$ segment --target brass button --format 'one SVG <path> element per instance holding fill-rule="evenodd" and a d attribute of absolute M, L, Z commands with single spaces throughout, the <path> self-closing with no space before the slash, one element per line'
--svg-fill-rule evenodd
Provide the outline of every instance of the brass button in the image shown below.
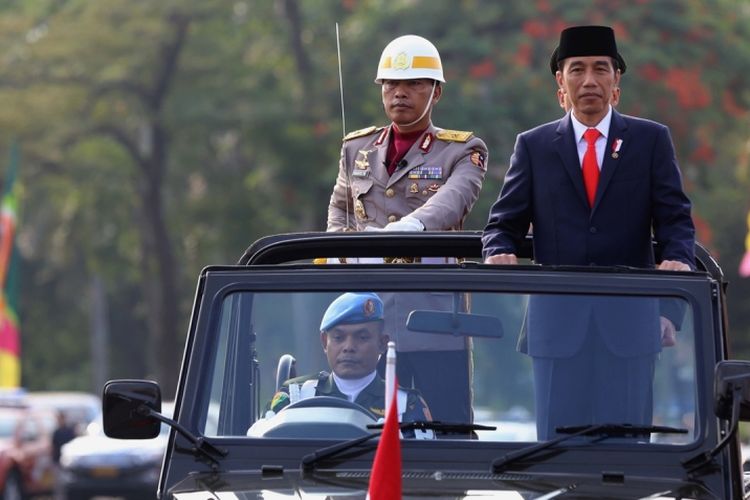
<path fill-rule="evenodd" d="M 423 196 L 425 196 L 429 193 L 428 192 L 427 190 L 423 190 L 422 192 Z"/>
<path fill-rule="evenodd" d="M 388 188 L 385 192 L 385 194 L 388 198 L 392 198 L 395 194 L 395 192 L 392 188 Z"/>
<path fill-rule="evenodd" d="M 395 215 L 391 215 L 388 217 L 388 221 L 390 222 L 394 222 L 398 220 L 398 217 Z"/>

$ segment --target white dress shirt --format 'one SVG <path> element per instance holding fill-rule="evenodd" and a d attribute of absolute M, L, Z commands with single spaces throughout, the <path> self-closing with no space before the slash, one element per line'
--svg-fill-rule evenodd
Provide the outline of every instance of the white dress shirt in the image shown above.
<path fill-rule="evenodd" d="M 600 133 L 595 145 L 596 147 L 597 161 L 600 171 L 602 167 L 612 115 L 612 108 L 610 104 L 608 111 L 605 116 L 595 127 Z M 571 111 L 570 115 L 579 157 L 579 165 L 582 166 L 583 158 L 587 148 L 587 143 L 584 137 L 585 130 L 591 128 L 579 122 Z"/>

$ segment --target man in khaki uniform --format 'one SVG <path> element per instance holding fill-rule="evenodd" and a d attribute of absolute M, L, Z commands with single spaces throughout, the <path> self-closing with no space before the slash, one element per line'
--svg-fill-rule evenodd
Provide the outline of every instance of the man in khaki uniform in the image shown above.
<path fill-rule="evenodd" d="M 399 229 L 396 223 L 407 217 L 414 225 L 403 229 L 418 231 L 461 230 L 465 218 L 478 197 L 484 176 L 487 151 L 483 141 L 470 132 L 446 131 L 429 124 L 415 144 L 400 161 L 394 173 L 390 176 L 385 165 L 388 146 L 388 137 L 393 126 L 366 129 L 348 134 L 342 152 L 341 167 L 329 208 L 328 231 L 350 230 L 361 231 L 371 228 Z M 349 197 L 347 210 L 347 192 Z"/>
<path fill-rule="evenodd" d="M 486 168 L 487 148 L 483 141 L 469 132 L 439 129 L 431 123 L 431 109 L 440 99 L 444 80 L 439 55 L 434 46 L 424 38 L 408 35 L 393 40 L 383 52 L 376 80 L 381 85 L 385 113 L 393 123 L 384 127 L 371 127 L 350 133 L 344 138 L 339 172 L 328 210 L 328 231 L 377 229 L 428 231 L 461 229 L 465 218 L 478 198 Z"/>
<path fill-rule="evenodd" d="M 338 176 L 329 204 L 327 231 L 433 231 L 462 229 L 465 218 L 478 198 L 486 170 L 487 146 L 471 132 L 440 129 L 431 123 L 431 111 L 442 95 L 443 72 L 438 50 L 427 40 L 413 34 L 394 39 L 382 52 L 375 82 L 381 85 L 384 110 L 391 123 L 384 127 L 371 127 L 350 133 L 344 138 Z M 412 309 L 451 310 L 453 297 L 449 294 L 381 294 L 389 312 L 386 323 L 396 342 L 399 355 L 398 372 L 399 382 L 407 387 L 412 385 L 421 391 L 437 420 L 452 421 L 469 421 L 471 417 L 471 367 L 469 339 L 433 334 L 406 332 L 405 318 Z"/>

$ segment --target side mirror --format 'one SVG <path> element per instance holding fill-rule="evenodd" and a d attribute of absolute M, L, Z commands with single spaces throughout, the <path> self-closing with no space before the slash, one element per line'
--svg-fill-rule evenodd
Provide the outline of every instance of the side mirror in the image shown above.
<path fill-rule="evenodd" d="M 150 439 L 159 436 L 161 421 L 147 415 L 147 408 L 161 413 L 161 398 L 160 389 L 157 383 L 144 380 L 113 380 L 106 383 L 103 390 L 103 428 L 105 435 L 113 438 L 126 439 Z"/>
<path fill-rule="evenodd" d="M 715 370 L 715 381 L 714 394 L 715 414 L 720 418 L 727 420 L 731 419 L 734 405 L 739 403 L 739 420 L 744 421 L 750 421 L 750 361 L 728 360 L 717 363 Z"/>

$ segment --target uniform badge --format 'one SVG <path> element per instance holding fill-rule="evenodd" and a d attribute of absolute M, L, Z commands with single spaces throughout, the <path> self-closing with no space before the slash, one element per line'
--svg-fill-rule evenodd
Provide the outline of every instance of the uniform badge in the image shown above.
<path fill-rule="evenodd" d="M 374 150 L 359 150 L 358 154 L 362 156 L 362 159 L 355 160 L 355 164 L 356 168 L 361 170 L 365 170 L 369 168 L 369 163 L 368 156 L 370 152 L 375 151 Z"/>
<path fill-rule="evenodd" d="M 413 169 L 409 172 L 408 177 L 410 179 L 442 179 L 442 167 L 438 166 L 421 166 Z"/>
<path fill-rule="evenodd" d="M 417 183 L 412 183 L 409 189 L 410 193 L 415 194 L 419 192 L 419 187 Z"/>
<path fill-rule="evenodd" d="M 432 143 L 433 137 L 431 133 L 427 133 L 424 137 L 419 147 L 421 150 L 428 153 Z"/>
<path fill-rule="evenodd" d="M 368 317 L 375 313 L 375 306 L 374 302 L 370 299 L 368 299 L 364 302 L 363 307 L 363 312 L 365 317 Z"/>
<path fill-rule="evenodd" d="M 371 126 L 366 128 L 357 130 L 350 133 L 346 135 L 343 139 L 345 142 L 353 139 L 369 135 L 377 130 L 377 127 Z"/>
<path fill-rule="evenodd" d="M 286 392 L 278 391 L 273 397 L 270 404 L 270 410 L 277 411 L 285 406 L 289 405 L 289 396 Z"/>
<path fill-rule="evenodd" d="M 354 205 L 354 209 L 355 215 L 357 218 L 362 220 L 366 219 L 367 215 L 365 210 L 364 205 L 361 200 L 356 200 Z"/>
<path fill-rule="evenodd" d="M 476 150 L 474 150 L 470 155 L 470 161 L 476 166 L 484 170 L 485 166 L 485 159 L 483 155 L 480 151 Z"/>
<path fill-rule="evenodd" d="M 432 183 L 427 189 L 432 192 L 436 192 L 439 190 L 440 186 L 438 183 Z"/>
<path fill-rule="evenodd" d="M 469 131 L 445 130 L 439 130 L 436 135 L 437 139 L 452 142 L 466 142 L 473 136 L 473 132 Z"/>
<path fill-rule="evenodd" d="M 409 66 L 409 62 L 407 54 L 404 52 L 400 52 L 395 58 L 393 64 L 393 69 L 400 70 L 406 70 Z"/>
<path fill-rule="evenodd" d="M 383 128 L 374 145 L 378 146 L 382 144 L 386 138 L 389 132 L 389 127 L 384 127 L 386 128 Z"/>

